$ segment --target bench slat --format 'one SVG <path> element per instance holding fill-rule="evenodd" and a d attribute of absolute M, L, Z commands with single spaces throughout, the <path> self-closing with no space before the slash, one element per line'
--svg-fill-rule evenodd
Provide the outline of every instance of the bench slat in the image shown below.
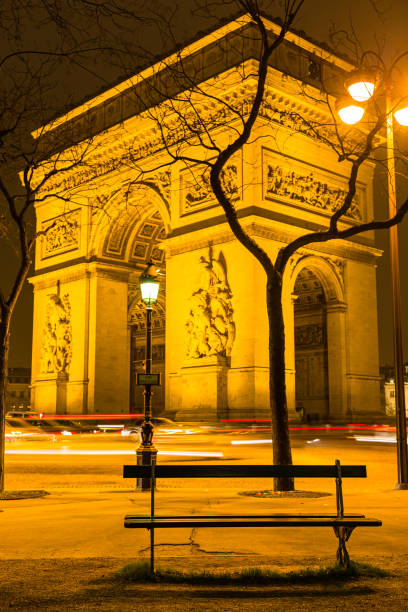
<path fill-rule="evenodd" d="M 307 527 L 324 527 L 328 526 L 335 527 L 381 526 L 383 522 L 377 519 L 363 518 L 302 518 L 298 517 L 276 518 L 268 518 L 246 519 L 234 517 L 228 518 L 213 517 L 205 518 L 200 517 L 179 519 L 177 518 L 142 518 L 140 517 L 125 519 L 124 524 L 125 528 L 183 528 L 216 527 Z"/>
<path fill-rule="evenodd" d="M 156 464 L 155 469 L 155 478 L 229 478 L 234 477 L 251 478 L 280 477 L 307 478 L 337 478 L 337 469 L 335 465 L 224 465 L 176 465 Z M 123 465 L 123 478 L 151 478 L 151 465 Z M 341 478 L 356 477 L 366 477 L 366 465 L 347 465 L 341 467 Z"/>
<path fill-rule="evenodd" d="M 199 515 L 193 516 L 193 518 L 206 519 L 212 519 L 216 518 L 223 519 L 232 519 L 237 518 L 244 519 L 295 518 L 322 518 L 333 519 L 338 518 L 338 514 L 322 513 L 295 514 L 283 513 L 275 513 L 271 514 L 256 514 L 252 515 L 248 514 L 242 515 L 220 515 L 216 514 L 210 515 Z M 185 519 L 187 520 L 192 518 L 191 514 L 187 515 L 154 515 L 154 519 Z M 125 521 L 135 519 L 151 519 L 151 515 L 143 515 L 140 514 L 136 515 L 125 515 Z M 366 518 L 364 514 L 345 514 L 343 518 L 351 519 Z"/>

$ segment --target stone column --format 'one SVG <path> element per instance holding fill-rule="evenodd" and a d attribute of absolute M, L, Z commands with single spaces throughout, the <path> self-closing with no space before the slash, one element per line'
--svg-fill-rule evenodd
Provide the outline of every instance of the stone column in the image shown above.
<path fill-rule="evenodd" d="M 347 305 L 341 302 L 327 304 L 327 338 L 329 390 L 329 412 L 330 420 L 336 419 L 341 421 L 349 417 L 347 401 L 347 376 L 346 325 L 346 319 Z"/>
<path fill-rule="evenodd" d="M 88 404 L 88 413 L 127 413 L 129 409 L 129 363 L 128 318 L 128 272 L 110 265 L 92 264 L 90 268 L 89 342 L 89 358 L 88 373 L 89 381 Z"/>
<path fill-rule="evenodd" d="M 375 265 L 349 260 L 345 270 L 345 282 L 347 290 L 347 341 L 348 345 L 347 368 L 348 395 L 350 403 L 349 410 L 350 418 L 355 422 L 380 422 L 385 412 L 380 403 L 380 385 L 378 351 L 378 331 L 375 271 Z"/>

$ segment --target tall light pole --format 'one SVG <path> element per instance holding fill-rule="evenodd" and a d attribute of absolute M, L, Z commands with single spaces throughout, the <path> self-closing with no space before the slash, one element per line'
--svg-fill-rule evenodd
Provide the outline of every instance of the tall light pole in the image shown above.
<path fill-rule="evenodd" d="M 397 458 L 398 480 L 396 488 L 408 490 L 408 470 L 407 431 L 404 380 L 401 315 L 401 302 L 399 260 L 398 239 L 398 224 L 390 226 L 390 257 L 392 284 L 393 328 L 395 383 L 396 424 L 397 444 Z M 392 100 L 392 89 L 391 72 L 401 56 L 394 62 L 390 71 L 383 74 L 380 83 L 379 92 L 385 95 L 387 168 L 388 180 L 388 207 L 389 217 L 394 217 L 397 211 L 396 202 L 396 191 L 393 117 L 402 125 L 408 125 L 408 107 L 406 103 L 399 108 Z M 346 87 L 354 101 L 342 99 L 338 104 L 338 112 L 342 121 L 349 124 L 354 124 L 360 121 L 365 111 L 363 104 L 375 94 L 377 77 L 372 71 L 360 70 L 351 74 L 347 80 Z"/>
<path fill-rule="evenodd" d="M 151 387 L 160 383 L 160 375 L 151 373 L 152 355 L 152 307 L 157 301 L 159 286 L 159 282 L 157 279 L 158 270 L 150 261 L 140 278 L 140 285 L 142 300 L 146 306 L 146 349 L 145 370 L 145 374 L 138 374 L 138 384 L 144 385 L 144 419 L 141 428 L 141 443 L 137 451 L 137 465 L 150 465 L 156 461 L 157 451 L 153 443 L 153 435 L 154 427 L 152 422 L 151 401 Z M 151 489 L 151 478 L 141 478 L 137 480 L 137 488 L 146 491 Z"/>
<path fill-rule="evenodd" d="M 399 261 L 398 230 L 398 225 L 390 226 L 390 256 L 392 283 L 393 311 L 394 366 L 395 372 L 395 393 L 397 448 L 398 468 L 398 479 L 397 488 L 408 489 L 407 431 L 404 380 L 403 354 L 402 339 L 401 310 L 400 276 Z M 393 115 L 388 96 L 387 98 L 387 141 L 388 197 L 389 213 L 390 217 L 397 213 L 396 201 L 395 162 L 394 153 Z"/>

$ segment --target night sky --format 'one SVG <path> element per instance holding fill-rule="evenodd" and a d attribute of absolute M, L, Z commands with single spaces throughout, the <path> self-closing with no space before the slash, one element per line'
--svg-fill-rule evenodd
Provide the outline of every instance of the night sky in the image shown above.
<path fill-rule="evenodd" d="M 312 0 L 306 0 L 303 10 L 294 27 L 317 41 L 325 41 L 349 54 L 352 54 L 352 47 L 346 48 L 345 41 L 339 32 L 353 29 L 358 35 L 359 42 L 364 49 L 376 49 L 388 62 L 407 49 L 408 15 L 407 0 Z M 384 250 L 385 254 L 379 261 L 377 278 L 380 352 L 380 364 L 393 363 L 390 271 L 388 253 L 388 232 L 384 231 L 377 234 L 377 247 Z M 10 366 L 30 366 L 31 354 L 32 312 L 32 295 L 31 286 L 26 286 L 16 311 L 13 323 L 10 359 Z M 399 227 L 401 281 L 404 345 L 404 358 L 408 361 L 408 333 L 405 315 L 408 311 L 408 282 L 407 278 L 408 246 L 408 219 Z M 210 23 L 197 15 L 191 15 L 192 0 L 184 0 L 178 3 L 179 9 L 175 19 L 177 31 L 177 40 L 181 42 L 192 36 L 192 32 L 207 29 Z M 80 73 L 72 74 L 79 100 L 102 89 L 106 74 L 101 79 L 97 76 L 93 79 Z M 14 255 L 10 246 L 6 248 L 0 236 L 1 278 L 1 288 L 6 287 L 12 276 L 12 263 Z M 381 187 L 381 181 L 377 179 L 375 203 L 378 217 L 385 217 L 387 203 L 386 194 Z M 401 185 L 400 201 L 408 196 L 408 186 Z M 408 60 L 402 66 L 408 92 Z M 222 11 L 224 15 L 230 11 L 230 3 L 224 1 Z M 332 32 L 337 33 L 333 39 Z M 377 10 L 373 11 L 373 4 Z"/>

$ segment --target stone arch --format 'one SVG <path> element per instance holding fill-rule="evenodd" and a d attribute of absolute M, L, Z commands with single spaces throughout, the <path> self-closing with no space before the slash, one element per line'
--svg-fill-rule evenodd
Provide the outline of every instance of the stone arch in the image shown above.
<path fill-rule="evenodd" d="M 344 292 L 343 279 L 341 275 L 342 268 L 342 264 L 339 260 L 334 263 L 320 256 L 308 255 L 298 259 L 291 267 L 287 266 L 284 277 L 283 286 L 283 295 L 287 297 L 292 296 L 294 292 L 294 286 L 300 272 L 306 268 L 312 270 L 322 285 L 327 303 L 344 303 Z"/>
<path fill-rule="evenodd" d="M 135 183 L 130 186 L 126 186 L 110 195 L 103 198 L 103 203 L 95 208 L 91 208 L 91 215 L 89 247 L 88 252 L 90 256 L 101 256 L 116 259 L 126 260 L 126 255 L 131 257 L 130 246 L 142 224 L 150 218 L 154 218 L 162 224 L 160 240 L 170 233 L 170 218 L 168 202 L 154 187 L 144 183 Z"/>
<path fill-rule="evenodd" d="M 143 371 L 145 355 L 146 313 L 146 308 L 141 299 L 140 289 L 138 283 L 131 285 L 128 303 L 128 318 L 130 355 L 129 412 L 143 414 L 144 401 L 143 388 L 136 385 L 136 379 L 137 373 Z M 166 292 L 163 285 L 159 292 L 157 303 L 153 306 L 152 327 L 152 362 L 153 370 L 161 375 L 161 385 L 154 390 L 153 412 L 156 416 L 162 414 L 165 409 L 165 315 Z"/>
<path fill-rule="evenodd" d="M 158 190 L 147 184 L 137 183 L 123 188 L 105 200 L 104 210 L 97 210 L 91 224 L 89 248 L 89 255 L 97 260 L 98 265 L 106 267 L 110 274 L 117 277 L 117 286 L 116 291 L 121 293 L 120 320 L 122 335 L 121 342 L 115 348 L 117 359 L 112 359 L 112 371 L 109 375 L 114 379 L 116 364 L 121 359 L 121 367 L 126 370 L 121 389 L 121 411 L 143 413 L 143 388 L 136 385 L 137 374 L 144 371 L 145 329 L 145 307 L 140 298 L 139 277 L 150 259 L 159 268 L 163 274 L 158 303 L 154 309 L 152 342 L 153 360 L 153 370 L 161 373 L 163 383 L 161 387 L 154 390 L 153 413 L 157 415 L 164 411 L 164 381 L 165 307 L 166 300 L 165 287 L 165 252 L 160 247 L 160 242 L 165 239 L 170 229 L 170 217 L 166 201 Z M 119 314 L 114 309 L 110 309 L 111 316 L 118 320 Z M 98 307 L 101 312 L 106 308 L 101 302 Z"/>
<path fill-rule="evenodd" d="M 346 336 L 346 321 L 347 307 L 345 303 L 345 294 L 342 261 L 315 255 L 307 255 L 298 258 L 287 268 L 283 285 L 283 298 L 285 307 L 286 346 L 288 387 L 293 413 L 296 405 L 296 376 L 295 353 L 295 305 L 296 297 L 295 284 L 300 275 L 310 271 L 311 278 L 315 278 L 322 289 L 324 294 L 325 326 L 325 341 L 327 345 L 328 407 L 325 416 L 332 421 L 344 419 L 347 415 Z"/>
<path fill-rule="evenodd" d="M 128 312 L 128 319 L 129 325 L 135 325 L 139 331 L 145 330 L 145 312 L 146 308 L 141 299 L 140 287 L 135 286 L 129 291 Z M 165 329 L 165 287 L 160 287 L 157 303 L 152 306 L 154 315 L 153 326 L 157 329 Z"/>

